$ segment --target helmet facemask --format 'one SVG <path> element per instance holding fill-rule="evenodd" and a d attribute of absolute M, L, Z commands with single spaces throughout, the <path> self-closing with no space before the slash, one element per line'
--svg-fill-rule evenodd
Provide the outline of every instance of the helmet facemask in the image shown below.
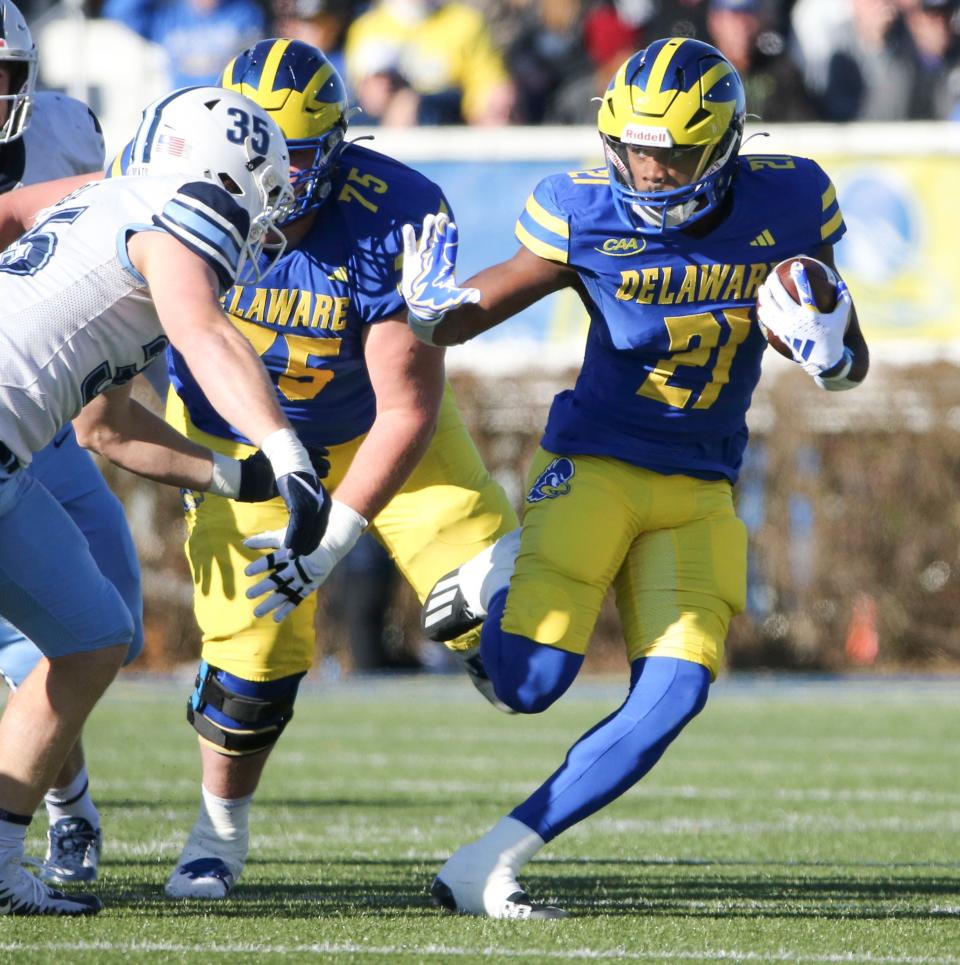
<path fill-rule="evenodd" d="M 8 106 L 7 116 L 0 128 L 0 144 L 6 144 L 19 138 L 28 127 L 33 107 L 38 65 L 38 56 L 30 31 L 20 11 L 6 0 L 0 0 L 0 65 L 8 68 L 10 76 L 9 93 L 0 97 L 0 103 Z"/>
<path fill-rule="evenodd" d="M 285 225 L 301 218 L 309 212 L 318 208 L 326 201 L 330 193 L 332 173 L 345 146 L 346 125 L 345 121 L 319 137 L 297 140 L 287 140 L 289 152 L 313 150 L 313 159 L 309 166 L 301 169 L 291 180 L 295 201 L 292 210 L 280 224 Z"/>
<path fill-rule="evenodd" d="M 602 135 L 605 157 L 618 208 L 629 210 L 627 216 L 640 231 L 651 229 L 657 233 L 686 226 L 698 220 L 720 204 L 729 186 L 740 140 L 740 131 L 730 129 L 721 141 L 712 144 L 669 147 L 645 147 L 636 143 L 627 143 L 607 134 Z M 675 188 L 653 191 L 643 191 L 637 188 L 630 161 L 631 153 L 641 157 L 650 154 L 664 167 L 683 176 L 687 182 Z"/>
<path fill-rule="evenodd" d="M 274 165 L 262 155 L 255 155 L 249 137 L 245 146 L 249 157 L 247 168 L 253 173 L 255 183 L 261 202 L 262 210 L 251 219 L 250 228 L 238 262 L 236 280 L 238 284 L 255 284 L 268 274 L 285 251 L 288 241 L 279 227 L 290 220 L 290 214 L 296 203 L 294 191 L 289 178 L 281 176 Z M 261 265 L 261 258 L 266 248 L 269 259 Z M 221 181 L 230 193 L 237 193 L 226 184 L 221 174 Z"/>

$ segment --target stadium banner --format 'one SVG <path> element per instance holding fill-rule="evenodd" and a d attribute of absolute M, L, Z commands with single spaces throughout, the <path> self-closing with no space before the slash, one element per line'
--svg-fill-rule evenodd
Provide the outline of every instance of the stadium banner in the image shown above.
<path fill-rule="evenodd" d="M 875 355 L 893 361 L 915 361 L 942 352 L 960 357 L 960 283 L 956 269 L 955 230 L 960 221 L 960 192 L 948 187 L 960 182 L 960 126 L 935 124 L 793 125 L 746 131 L 744 154 L 796 154 L 817 159 L 834 181 L 849 233 L 837 247 L 837 262 L 852 291 Z M 377 131 L 371 146 L 411 163 L 444 188 L 460 228 L 458 279 L 510 257 L 518 247 L 513 227 L 531 191 L 545 175 L 603 165 L 598 135 L 591 128 L 547 129 Z M 484 359 L 496 357 L 500 372 L 507 356 L 518 365 L 575 365 L 580 361 L 587 316 L 575 293 L 567 291 L 548 298 L 474 341 L 469 352 L 453 350 L 454 364 L 484 368 Z"/>

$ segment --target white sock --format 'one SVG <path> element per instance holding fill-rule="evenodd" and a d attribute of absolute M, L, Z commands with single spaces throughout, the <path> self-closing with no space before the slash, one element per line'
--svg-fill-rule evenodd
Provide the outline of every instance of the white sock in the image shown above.
<path fill-rule="evenodd" d="M 22 856 L 29 822 L 25 823 L 15 822 L 0 818 L 0 853 L 10 854 L 10 852 L 14 852 Z"/>
<path fill-rule="evenodd" d="M 73 780 L 63 788 L 51 788 L 44 797 L 49 823 L 52 825 L 62 818 L 75 817 L 86 819 L 95 830 L 100 827 L 99 813 L 89 792 L 89 777 L 87 769 L 84 765 Z"/>
<path fill-rule="evenodd" d="M 473 617 L 486 617 L 491 597 L 508 586 L 513 572 L 520 545 L 521 529 L 518 528 L 505 535 L 460 567 L 458 580 L 466 605 Z"/>
<path fill-rule="evenodd" d="M 249 815 L 253 794 L 233 799 L 220 798 L 201 786 L 201 797 L 200 812 L 181 856 L 181 863 L 212 855 L 224 861 L 235 876 L 239 877 L 246 859 L 249 841 Z"/>
<path fill-rule="evenodd" d="M 499 917 L 507 898 L 520 889 L 517 879 L 520 869 L 546 844 L 541 837 L 524 824 L 510 817 L 504 817 L 489 831 L 478 840 L 461 848 L 448 860 L 438 875 L 453 891 L 458 905 L 463 911 Z"/>

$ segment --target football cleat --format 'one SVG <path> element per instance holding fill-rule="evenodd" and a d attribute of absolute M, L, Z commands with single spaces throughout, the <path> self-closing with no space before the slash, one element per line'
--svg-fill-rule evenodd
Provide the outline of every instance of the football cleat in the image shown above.
<path fill-rule="evenodd" d="M 503 713 L 511 715 L 516 714 L 515 710 L 497 697 L 493 684 L 484 667 L 480 652 L 480 646 L 477 645 L 466 650 L 456 650 L 451 652 L 464 668 L 470 680 L 474 686 L 490 704 Z"/>
<path fill-rule="evenodd" d="M 500 919 L 516 919 L 537 920 L 560 919 L 568 917 L 568 913 L 556 906 L 536 903 L 519 887 L 492 909 L 476 909 L 459 904 L 452 889 L 438 876 L 434 881 L 430 891 L 434 904 L 438 907 L 451 913 L 480 915 Z"/>
<path fill-rule="evenodd" d="M 29 916 L 76 916 L 97 914 L 103 905 L 96 896 L 85 894 L 74 894 L 68 895 L 47 886 L 22 867 L 20 853 L 15 850 L 0 860 L 0 915 Z"/>
<path fill-rule="evenodd" d="M 459 581 L 460 569 L 459 567 L 440 579 L 428 593 L 421 612 L 421 626 L 427 638 L 436 642 L 448 642 L 472 630 L 483 622 L 484 615 L 476 615 L 467 604 Z"/>
<path fill-rule="evenodd" d="M 199 858 L 178 865 L 171 874 L 164 888 L 164 893 L 168 898 L 223 899 L 231 892 L 237 878 L 224 861 L 213 856 Z"/>
<path fill-rule="evenodd" d="M 421 613 L 421 626 L 428 639 L 438 642 L 452 641 L 481 624 L 487 614 L 487 609 L 490 599 L 509 585 L 520 544 L 521 532 L 519 528 L 510 532 L 440 579 L 428 593 Z"/>
<path fill-rule="evenodd" d="M 78 817 L 66 817 L 60 819 L 48 829 L 48 847 L 47 854 L 37 874 L 45 881 L 57 884 L 69 884 L 79 882 L 91 882 L 96 880 L 102 847 L 102 834 L 100 829 L 95 829 L 86 819 Z"/>
<path fill-rule="evenodd" d="M 497 919 L 551 919 L 568 917 L 562 909 L 532 901 L 518 882 L 519 870 L 546 844 L 539 834 L 510 816 L 506 816 L 478 840 L 463 846 L 450 857 L 439 871 L 430 892 L 435 903 L 447 911 Z"/>

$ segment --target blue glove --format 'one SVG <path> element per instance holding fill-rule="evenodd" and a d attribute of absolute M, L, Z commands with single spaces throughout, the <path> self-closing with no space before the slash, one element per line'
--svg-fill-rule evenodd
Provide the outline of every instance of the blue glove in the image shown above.
<path fill-rule="evenodd" d="M 429 344 L 433 344 L 433 330 L 447 312 L 464 304 L 480 302 L 480 291 L 473 288 L 458 288 L 454 277 L 458 240 L 457 226 L 444 215 L 427 214 L 424 219 L 422 231 L 418 242 L 413 224 L 404 224 L 401 229 L 403 240 L 403 260 L 401 290 L 409 312 L 408 321 L 416 336 Z"/>
<path fill-rule="evenodd" d="M 331 501 L 325 489 L 314 473 L 300 470 L 280 475 L 277 479 L 277 488 L 289 511 L 289 520 L 283 544 L 290 550 L 291 555 L 302 555 L 311 553 L 317 548 L 325 532 L 330 512 Z"/>

